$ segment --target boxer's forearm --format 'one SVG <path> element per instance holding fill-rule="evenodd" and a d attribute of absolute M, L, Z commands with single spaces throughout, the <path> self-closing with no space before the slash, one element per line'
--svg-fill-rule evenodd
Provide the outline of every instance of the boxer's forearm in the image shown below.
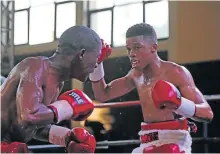
<path fill-rule="evenodd" d="M 44 127 L 39 129 L 38 130 L 35 135 L 34 138 L 34 139 L 45 142 L 49 142 L 49 134 L 51 126 L 52 125 L 48 125 Z"/>
<path fill-rule="evenodd" d="M 108 86 L 105 81 L 106 80 L 102 79 L 96 82 L 92 82 L 92 87 L 94 94 L 96 100 L 103 102 L 108 100 L 108 97 L 106 96 L 107 94 Z"/>
<path fill-rule="evenodd" d="M 54 114 L 52 110 L 46 106 L 42 104 L 42 106 L 37 109 L 34 113 L 23 113 L 21 114 L 21 118 L 23 123 L 29 123 L 33 125 L 37 125 L 39 127 L 45 127 L 47 125 L 54 123 Z"/>
<path fill-rule="evenodd" d="M 213 113 L 209 105 L 207 104 L 209 103 L 202 103 L 200 104 L 196 104 L 196 110 L 195 114 L 192 118 L 193 120 L 203 122 L 211 122 L 213 118 Z"/>

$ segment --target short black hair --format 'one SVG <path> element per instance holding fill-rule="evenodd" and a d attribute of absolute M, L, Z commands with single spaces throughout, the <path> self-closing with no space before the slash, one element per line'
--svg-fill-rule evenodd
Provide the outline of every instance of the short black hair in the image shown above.
<path fill-rule="evenodd" d="M 155 43 L 157 43 L 157 36 L 154 28 L 150 24 L 144 23 L 138 23 L 140 24 L 136 24 L 132 26 L 129 28 L 128 29 L 126 33 L 126 38 L 138 36 L 142 36 L 140 35 L 144 36 L 144 37 L 149 39 Z"/>
<path fill-rule="evenodd" d="M 69 54 L 73 53 L 74 52 L 80 51 L 83 49 L 90 52 L 96 51 L 100 51 L 101 49 L 101 40 L 99 36 L 96 32 L 86 26 L 78 25 L 69 28 L 63 32 L 59 40 L 59 42 L 58 47 L 56 52 L 60 53 Z"/>

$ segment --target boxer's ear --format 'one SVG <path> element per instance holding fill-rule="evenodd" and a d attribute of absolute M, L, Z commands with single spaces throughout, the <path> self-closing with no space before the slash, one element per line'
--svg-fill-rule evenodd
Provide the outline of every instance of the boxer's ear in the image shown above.
<path fill-rule="evenodd" d="M 158 45 L 157 44 L 153 44 L 151 48 L 151 52 L 153 53 L 157 51 Z"/>
<path fill-rule="evenodd" d="M 80 56 L 81 57 L 79 57 L 81 61 L 83 58 L 86 50 L 85 49 L 81 49 L 80 53 L 81 51 Z"/>

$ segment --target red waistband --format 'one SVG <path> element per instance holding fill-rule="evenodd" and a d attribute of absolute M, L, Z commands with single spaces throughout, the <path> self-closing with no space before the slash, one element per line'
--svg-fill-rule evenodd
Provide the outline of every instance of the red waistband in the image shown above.
<path fill-rule="evenodd" d="M 146 124 L 142 124 L 141 126 L 141 130 L 155 130 L 153 129 L 160 130 L 188 130 L 188 123 L 187 119 L 177 119 L 179 120 L 167 121 L 154 123 Z"/>

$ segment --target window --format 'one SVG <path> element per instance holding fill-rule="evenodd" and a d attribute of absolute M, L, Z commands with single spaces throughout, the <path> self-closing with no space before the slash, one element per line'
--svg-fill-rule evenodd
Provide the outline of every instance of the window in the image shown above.
<path fill-rule="evenodd" d="M 31 0 L 31 6 L 33 7 L 45 5 L 49 4 L 53 4 L 54 2 L 54 0 Z"/>
<path fill-rule="evenodd" d="M 70 27 L 75 25 L 76 21 L 76 3 L 72 1 L 68 0 L 20 0 L 22 1 L 16 0 L 15 3 L 15 34 L 14 43 L 15 45 L 24 44 L 31 44 L 31 45 L 43 43 L 51 42 L 55 40 L 60 37 L 61 33 L 66 29 Z M 56 18 L 56 24 L 55 21 L 55 16 Z"/>
<path fill-rule="evenodd" d="M 69 2 L 71 3 L 66 3 L 57 5 L 57 14 L 56 27 L 57 25 L 56 30 L 56 38 L 59 38 L 64 31 L 68 28 L 75 25 L 76 19 L 76 14 L 75 9 L 76 11 L 76 6 L 74 2 Z M 68 20 L 67 18 L 68 16 Z"/>
<path fill-rule="evenodd" d="M 125 4 L 134 3 L 140 2 L 143 0 L 115 0 L 114 4 L 117 6 L 117 5 L 121 5 Z"/>
<path fill-rule="evenodd" d="M 96 1 L 92 0 L 94 1 L 89 1 L 89 8 L 90 10 L 99 9 L 110 7 L 112 7 L 114 2 L 112 1 L 114 0 L 94 0 Z"/>
<path fill-rule="evenodd" d="M 164 0 L 160 1 L 140 0 L 111 0 L 107 1 L 103 0 L 97 0 L 95 1 L 88 1 L 89 5 L 88 12 L 88 25 L 98 33 L 102 37 L 107 40 L 111 40 L 111 44 L 115 47 L 116 46 L 121 46 L 125 45 L 125 34 L 127 29 L 131 26 L 138 23 L 145 22 L 150 24 L 154 27 L 159 39 L 169 38 L 169 29 L 168 20 L 169 16 L 168 11 L 168 1 Z M 113 16 L 109 15 L 112 14 Z M 108 38 L 111 37 L 111 39 Z M 110 23 L 111 20 L 111 25 Z"/>
<path fill-rule="evenodd" d="M 38 44 L 43 43 L 50 42 L 54 40 L 54 5 L 52 4 L 48 4 L 50 5 L 45 5 L 34 7 L 30 9 L 30 37 L 29 44 L 33 45 L 34 44 Z"/>
<path fill-rule="evenodd" d="M 105 40 L 106 43 L 111 44 L 111 21 L 112 17 L 111 12 L 110 10 L 101 12 L 95 13 L 94 12 L 91 16 L 91 27 L 90 25 L 91 29 L 92 29 L 98 33 L 101 38 Z"/>
<path fill-rule="evenodd" d="M 25 9 L 29 7 L 30 5 L 30 0 L 22 0 L 18 1 L 20 0 L 15 0 L 15 10 Z"/>
<path fill-rule="evenodd" d="M 113 41 L 114 39 L 113 44 L 115 46 L 121 46 L 126 44 L 126 39 L 125 34 L 128 28 L 133 25 L 137 23 L 139 23 L 143 22 L 143 9 L 142 4 L 131 4 L 129 5 L 121 6 L 117 7 L 116 6 L 114 10 L 114 14 L 113 37 L 114 35 Z M 136 11 L 131 11 L 134 10 Z"/>
<path fill-rule="evenodd" d="M 168 1 L 163 0 L 163 1 L 153 3 L 145 4 L 145 22 L 150 24 L 154 27 L 157 34 L 158 39 L 167 38 L 169 35 L 169 27 L 168 22 L 169 24 L 168 17 Z"/>
<path fill-rule="evenodd" d="M 20 11 L 15 13 L 15 17 L 14 21 L 16 24 L 14 26 L 14 43 L 15 45 L 20 44 L 27 44 L 28 42 L 28 13 L 25 9 L 25 11 Z"/>

